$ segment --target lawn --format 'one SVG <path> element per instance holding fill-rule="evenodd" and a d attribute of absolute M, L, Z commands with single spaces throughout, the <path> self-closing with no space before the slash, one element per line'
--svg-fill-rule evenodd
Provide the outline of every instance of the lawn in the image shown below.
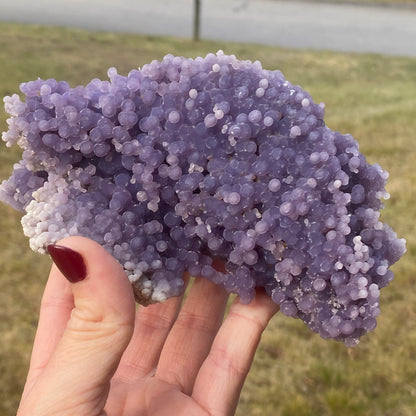
<path fill-rule="evenodd" d="M 0 24 L 0 97 L 17 92 L 19 83 L 39 77 L 67 80 L 72 86 L 84 84 L 94 77 L 106 77 L 107 67 L 116 66 L 121 74 L 168 53 L 194 57 L 221 49 L 242 59 L 260 60 L 265 68 L 282 70 L 288 79 L 310 91 L 316 102 L 326 102 L 326 122 L 331 129 L 351 134 L 360 142 L 361 150 L 371 163 L 378 162 L 391 173 L 387 190 L 392 194 L 381 217 L 407 240 L 408 252 L 394 268 L 396 279 L 381 294 L 381 313 L 376 330 L 364 337 L 356 348 L 349 349 L 336 342 L 323 340 L 311 332 L 299 321 L 277 314 L 265 333 L 238 407 L 237 415 L 286 416 L 413 416 L 416 412 L 416 297 L 414 289 L 416 237 L 416 147 L 416 59 L 388 57 L 377 55 L 340 54 L 329 52 L 289 50 L 272 47 L 214 42 L 194 43 L 185 39 L 161 38 L 9 24 Z M 32 253 L 19 225 L 20 215 L 8 207 L 0 205 L 0 282 L 2 287 L 0 297 L 0 414 L 6 416 L 15 414 L 24 381 L 37 319 L 38 309 L 50 262 L 49 258 Z M 0 178 L 6 178 L 19 157 L 18 149 L 9 149 L 2 145 L 0 149 Z M 6 115 L 0 111 L 0 130 L 6 130 Z"/>

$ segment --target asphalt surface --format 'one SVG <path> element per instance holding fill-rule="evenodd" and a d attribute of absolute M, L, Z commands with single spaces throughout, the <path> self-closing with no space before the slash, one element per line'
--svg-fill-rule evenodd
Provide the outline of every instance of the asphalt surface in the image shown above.
<path fill-rule="evenodd" d="M 370 52 L 394 55 L 416 56 L 416 8 L 379 7 L 348 4 L 339 4 L 292 1 L 262 0 L 201 0 L 201 37 L 206 39 L 267 44 L 286 47 L 331 50 L 345 52 Z M 0 0 L 0 21 L 28 23 L 78 27 L 83 29 L 185 37 L 192 37 L 193 0 Z"/>

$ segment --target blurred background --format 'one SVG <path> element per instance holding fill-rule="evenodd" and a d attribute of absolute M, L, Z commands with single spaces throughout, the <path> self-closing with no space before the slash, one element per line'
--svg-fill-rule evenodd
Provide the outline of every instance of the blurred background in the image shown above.
<path fill-rule="evenodd" d="M 390 173 L 387 191 L 391 194 L 381 218 L 407 241 L 407 253 L 393 268 L 396 278 L 381 294 L 381 313 L 376 330 L 365 336 L 357 347 L 350 349 L 339 343 L 323 340 L 306 328 L 302 322 L 276 314 L 264 335 L 237 410 L 237 415 L 318 416 L 414 416 L 416 412 L 416 296 L 415 290 L 416 198 L 415 142 L 416 138 L 416 0 L 401 1 L 367 0 L 354 1 L 198 0 L 118 0 L 53 0 L 0 0 L 0 97 L 18 93 L 20 83 L 37 78 L 67 80 L 72 87 L 87 83 L 93 78 L 106 78 L 107 69 L 113 65 L 122 74 L 169 53 L 191 57 L 203 56 L 220 49 L 241 59 L 260 60 L 266 69 L 281 69 L 288 79 L 311 93 L 315 101 L 326 103 L 326 123 L 333 130 L 353 134 L 370 163 L 378 163 Z M 41 297 L 50 265 L 49 257 L 31 253 L 21 229 L 19 213 L 4 205 L 0 205 L 0 409 L 0 415 L 15 415 L 26 375 Z M 13 164 L 20 159 L 19 149 L 0 144 L 0 181 L 10 175 Z M 0 108 L 0 131 L 7 130 L 7 114 Z"/>

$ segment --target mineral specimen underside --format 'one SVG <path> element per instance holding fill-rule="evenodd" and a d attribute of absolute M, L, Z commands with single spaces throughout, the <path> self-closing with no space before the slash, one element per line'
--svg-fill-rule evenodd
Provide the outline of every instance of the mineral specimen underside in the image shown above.
<path fill-rule="evenodd" d="M 71 88 L 66 82 L 40 79 L 21 84 L 24 102 L 16 95 L 4 98 L 6 111 L 11 115 L 3 139 L 9 147 L 17 143 L 23 150 L 23 158 L 14 168 L 12 176 L 0 185 L 0 200 L 24 212 L 21 224 L 33 250 L 43 252 L 48 244 L 70 235 L 86 236 L 102 244 L 124 267 L 135 289 L 136 297 L 141 303 L 161 302 L 182 292 L 184 271 L 208 279 L 239 295 L 243 302 L 251 302 L 257 287 L 263 287 L 285 315 L 301 318 L 311 329 L 324 337 L 343 341 L 348 345 L 355 345 L 364 333 L 375 328 L 379 307 L 379 290 L 392 280 L 393 275 L 389 268 L 405 251 L 405 244 L 379 217 L 382 200 L 389 198 L 384 188 L 388 175 L 378 165 L 369 165 L 352 137 L 330 130 L 323 121 L 323 105 L 315 104 L 309 94 L 286 80 L 280 71 L 264 70 L 259 62 L 241 61 L 220 52 L 193 60 L 169 55 L 121 77 L 113 67 L 108 71 L 109 81 L 94 79 L 86 86 Z M 219 271 L 212 264 L 213 257 L 225 261 L 225 272 Z"/>

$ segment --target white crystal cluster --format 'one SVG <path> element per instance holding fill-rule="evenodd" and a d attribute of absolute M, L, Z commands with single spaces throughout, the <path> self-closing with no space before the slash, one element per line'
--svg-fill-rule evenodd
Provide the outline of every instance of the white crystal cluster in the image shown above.
<path fill-rule="evenodd" d="M 242 61 L 221 52 L 192 60 L 168 55 L 122 77 L 113 67 L 108 71 L 109 81 L 94 79 L 88 85 L 71 88 L 66 82 L 40 79 L 22 84 L 23 101 L 16 95 L 4 98 L 6 110 L 11 116 L 3 139 L 8 146 L 18 144 L 23 150 L 22 160 L 14 168 L 12 176 L 0 185 L 0 200 L 24 212 L 21 224 L 33 250 L 44 252 L 48 244 L 70 235 L 86 236 L 102 244 L 124 267 L 133 285 L 137 300 L 143 304 L 162 301 L 183 291 L 182 275 L 187 270 L 193 275 L 208 279 L 239 295 L 243 302 L 251 302 L 257 287 L 263 287 L 286 315 L 300 318 L 314 331 L 324 337 L 343 341 L 348 345 L 355 345 L 364 333 L 375 328 L 379 310 L 379 290 L 392 280 L 393 275 L 389 268 L 405 251 L 405 245 L 387 225 L 380 222 L 379 211 L 388 195 L 384 188 L 388 175 L 377 165 L 369 165 L 351 136 L 332 131 L 325 125 L 323 106 L 315 104 L 308 93 L 287 81 L 280 71 L 265 71 L 259 62 Z M 225 261 L 225 271 L 218 270 L 212 265 L 215 258 Z"/>

